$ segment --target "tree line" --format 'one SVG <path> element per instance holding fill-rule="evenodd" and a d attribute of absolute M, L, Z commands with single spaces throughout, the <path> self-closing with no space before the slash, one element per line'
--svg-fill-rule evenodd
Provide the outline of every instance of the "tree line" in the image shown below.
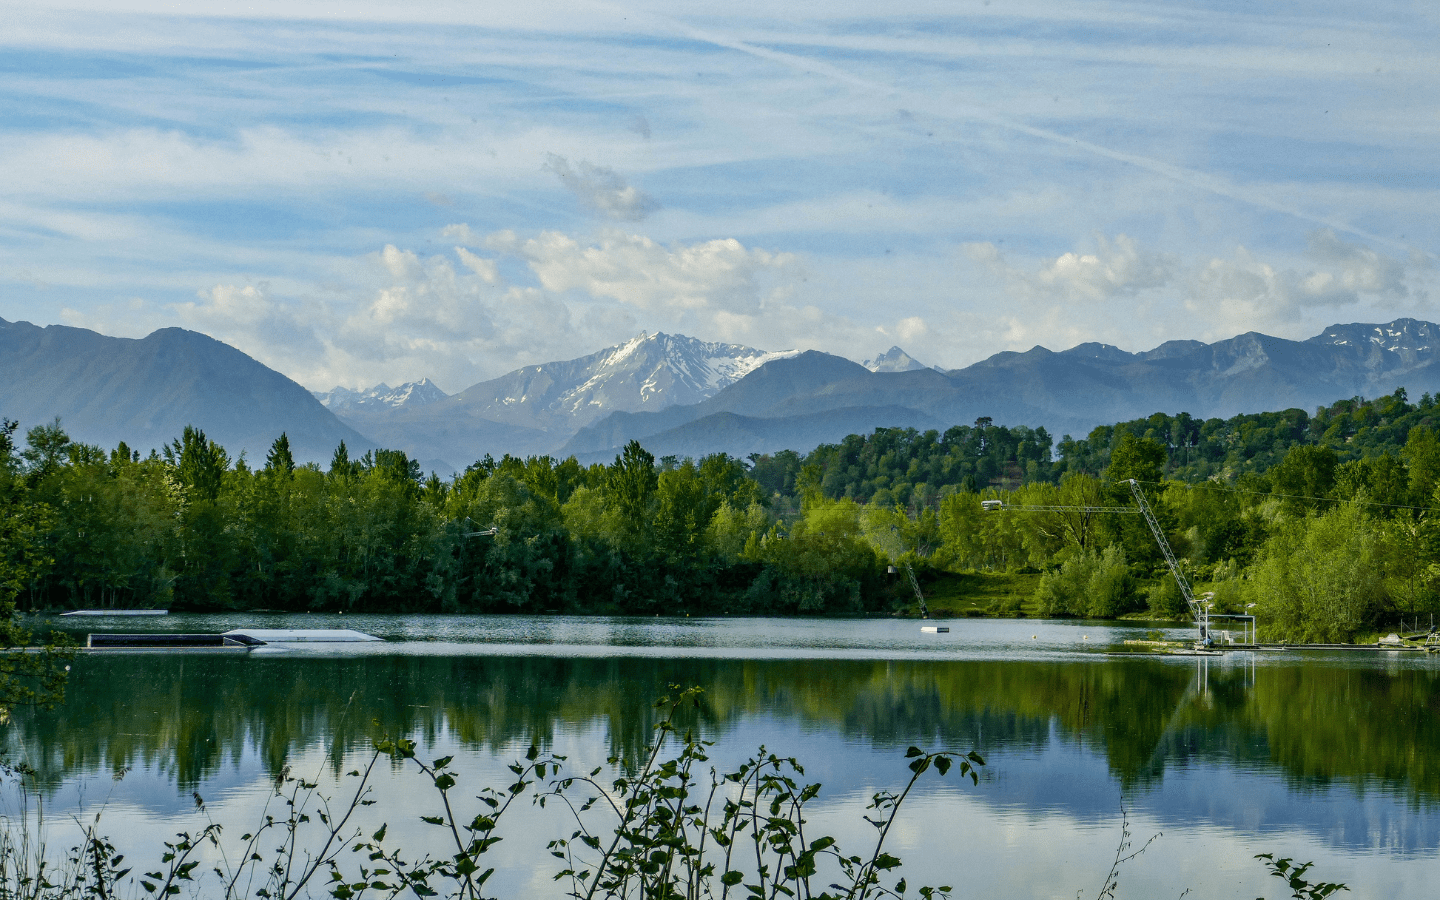
<path fill-rule="evenodd" d="M 1426 625 L 1440 602 L 1440 535 L 1433 522 L 1440 458 L 1436 403 L 1428 394 L 1413 405 L 1402 390 L 1380 399 L 1351 398 L 1309 413 L 1293 410 L 1206 420 L 1158 414 L 1054 441 L 1043 428 L 997 426 L 987 418 L 946 432 L 882 429 L 801 453 L 657 460 L 634 441 L 607 466 L 546 457 L 482 459 L 448 480 L 426 474 L 401 451 L 376 450 L 353 459 L 341 443 L 328 466 L 296 463 L 282 433 L 259 464 L 235 457 L 194 427 L 147 456 L 122 444 L 111 451 L 71 440 L 58 421 L 28 429 L 21 445 L 16 422 L 0 428 L 0 498 L 7 522 L 0 534 L 0 599 L 27 608 L 93 607 L 464 612 L 595 612 L 637 614 L 863 614 L 895 611 L 910 600 L 887 567 L 910 564 L 929 583 L 957 573 L 1037 573 L 1036 594 L 997 603 L 992 612 L 1105 617 L 1133 614 L 1179 617 L 1187 613 L 1148 530 L 1133 510 L 1126 479 L 1139 479 L 1190 576 L 1223 612 L 1256 607 L 1264 637 L 1336 641 L 1403 623 Z M 1041 512 L 983 512 L 982 499 L 1001 499 L 1011 506 L 1069 507 Z"/>
<path fill-rule="evenodd" d="M 633 441 L 610 465 L 582 466 L 573 459 L 485 457 L 450 480 L 423 476 L 417 463 L 401 451 L 377 450 L 353 459 L 342 442 L 328 466 L 296 464 L 282 433 L 259 466 L 234 458 L 199 429 L 188 427 L 172 444 L 144 456 L 123 444 L 111 451 L 71 440 L 58 422 L 31 428 L 19 448 L 15 423 L 6 421 L 0 463 L 6 513 L 29 524 L 4 533 L 10 601 L 25 608 L 147 608 L 482 612 L 611 612 L 636 614 L 866 612 L 879 602 L 878 554 L 859 536 L 853 501 L 834 503 L 817 496 L 782 524 L 769 512 L 766 499 L 741 462 L 724 455 L 661 464 Z"/>

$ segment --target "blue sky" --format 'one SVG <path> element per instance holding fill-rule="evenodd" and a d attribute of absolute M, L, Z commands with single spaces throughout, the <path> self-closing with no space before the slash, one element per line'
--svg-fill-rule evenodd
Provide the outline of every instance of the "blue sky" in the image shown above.
<path fill-rule="evenodd" d="M 928 2 L 860 3 L 459 2 L 43 3 L 5 4 L 0 58 L 0 317 L 139 337 L 161 326 L 186 326 L 226 341 L 314 389 L 433 378 L 450 392 L 526 364 L 573 357 L 657 329 L 767 349 L 816 348 L 862 360 L 897 343 L 923 362 L 957 368 L 1001 350 L 1102 341 L 1139 351 L 1171 339 L 1215 340 L 1251 330 L 1302 339 L 1335 322 L 1435 319 L 1440 216 L 1440 12 L 1429 3 L 1288 3 Z"/>

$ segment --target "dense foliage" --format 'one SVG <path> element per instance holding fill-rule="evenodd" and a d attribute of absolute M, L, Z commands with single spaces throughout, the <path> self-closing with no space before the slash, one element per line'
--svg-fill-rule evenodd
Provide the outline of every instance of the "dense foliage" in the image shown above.
<path fill-rule="evenodd" d="M 61 699 L 69 660 L 62 636 L 49 635 L 40 652 L 32 652 L 36 637 L 22 627 L 16 617 L 16 599 L 28 584 L 32 583 L 46 571 L 51 561 L 46 554 L 45 534 L 54 527 L 54 519 L 48 506 L 34 501 L 26 492 L 12 439 L 19 423 L 0 419 L 0 720 L 17 704 L 52 706 Z"/>
<path fill-rule="evenodd" d="M 123 444 L 112 452 L 70 441 L 58 422 L 29 430 L 26 450 L 8 453 L 17 501 L 33 522 L 28 543 L 7 538 L 10 556 L 41 551 L 53 564 L 11 579 L 23 606 L 231 608 L 334 610 L 687 613 L 692 612 L 864 612 L 881 580 L 876 553 L 858 534 L 855 503 L 827 501 L 817 493 L 782 526 L 766 510 L 761 490 L 740 462 L 722 455 L 660 466 L 635 442 L 609 466 L 582 467 L 572 459 L 483 459 L 449 482 L 427 477 L 402 452 L 381 450 L 353 460 L 342 443 L 328 467 L 295 464 L 282 434 L 259 469 L 235 459 L 196 428 L 145 458 Z"/>
<path fill-rule="evenodd" d="M 379 450 L 352 460 L 342 443 L 327 467 L 296 464 L 282 434 L 256 469 L 190 427 L 167 447 L 143 457 L 123 444 L 112 451 L 71 441 L 58 421 L 28 430 L 23 451 L 7 434 L 3 445 L 5 590 L 29 607 L 147 607 L 402 611 L 849 614 L 889 611 L 908 603 L 907 592 L 886 566 L 911 564 L 925 580 L 960 573 L 1037 573 L 1038 586 L 1023 606 L 1038 614 L 1108 617 L 1143 611 L 1173 617 L 1187 613 L 1149 531 L 1134 511 L 1125 479 L 1140 480 L 1184 564 L 1223 612 L 1256 605 L 1264 634 L 1283 639 L 1338 640 L 1403 623 L 1426 625 L 1440 602 L 1440 534 L 1432 523 L 1440 461 L 1436 406 L 1429 394 L 1413 405 L 1402 390 L 1377 400 L 1349 399 L 1310 414 L 1297 410 L 1206 420 L 1160 414 L 1053 441 L 1043 428 L 995 426 L 988 418 L 941 433 L 889 428 L 799 453 L 657 461 L 634 441 L 609 465 L 582 466 L 574 459 L 485 457 L 451 480 L 428 477 L 401 451 Z M 1048 511 L 982 512 L 985 497 Z M 1018 600 L 991 609 L 1018 613 Z"/>

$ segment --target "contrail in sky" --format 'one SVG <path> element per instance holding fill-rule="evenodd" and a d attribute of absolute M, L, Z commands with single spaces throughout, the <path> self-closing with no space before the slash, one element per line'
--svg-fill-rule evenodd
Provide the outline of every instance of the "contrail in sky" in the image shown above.
<path fill-rule="evenodd" d="M 942 109 L 932 107 L 929 97 L 912 94 L 892 86 L 856 75 L 830 63 L 797 54 L 760 46 L 715 32 L 694 27 L 670 17 L 649 12 L 641 13 L 601 0 L 594 0 L 594 6 L 607 10 L 629 21 L 648 19 L 661 29 L 681 34 L 693 40 L 729 49 L 783 65 L 806 74 L 814 74 L 890 99 L 901 101 L 897 105 L 910 109 L 923 109 L 930 115 L 940 118 L 970 118 L 1063 147 L 1129 165 L 1208 193 L 1319 225 L 1395 249 L 1432 256 L 1422 249 L 1360 229 L 1338 219 L 1317 215 L 1238 186 L 1223 177 L 1108 147 L 1019 121 L 983 104 L 972 101 L 965 107 L 946 106 Z"/>

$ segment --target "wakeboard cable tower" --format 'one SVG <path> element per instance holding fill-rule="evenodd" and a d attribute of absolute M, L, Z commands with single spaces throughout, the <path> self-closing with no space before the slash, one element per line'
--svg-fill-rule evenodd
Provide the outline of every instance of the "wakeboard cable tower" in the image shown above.
<path fill-rule="evenodd" d="M 1155 539 L 1170 572 L 1186 603 L 1196 620 L 1198 632 L 1198 643 L 1205 646 L 1209 641 L 1208 605 L 1196 598 L 1137 480 L 1126 479 L 1137 507 L 1037 505 L 1009 505 L 1000 500 L 983 500 L 981 504 L 985 511 L 1063 512 L 1142 514 Z"/>

